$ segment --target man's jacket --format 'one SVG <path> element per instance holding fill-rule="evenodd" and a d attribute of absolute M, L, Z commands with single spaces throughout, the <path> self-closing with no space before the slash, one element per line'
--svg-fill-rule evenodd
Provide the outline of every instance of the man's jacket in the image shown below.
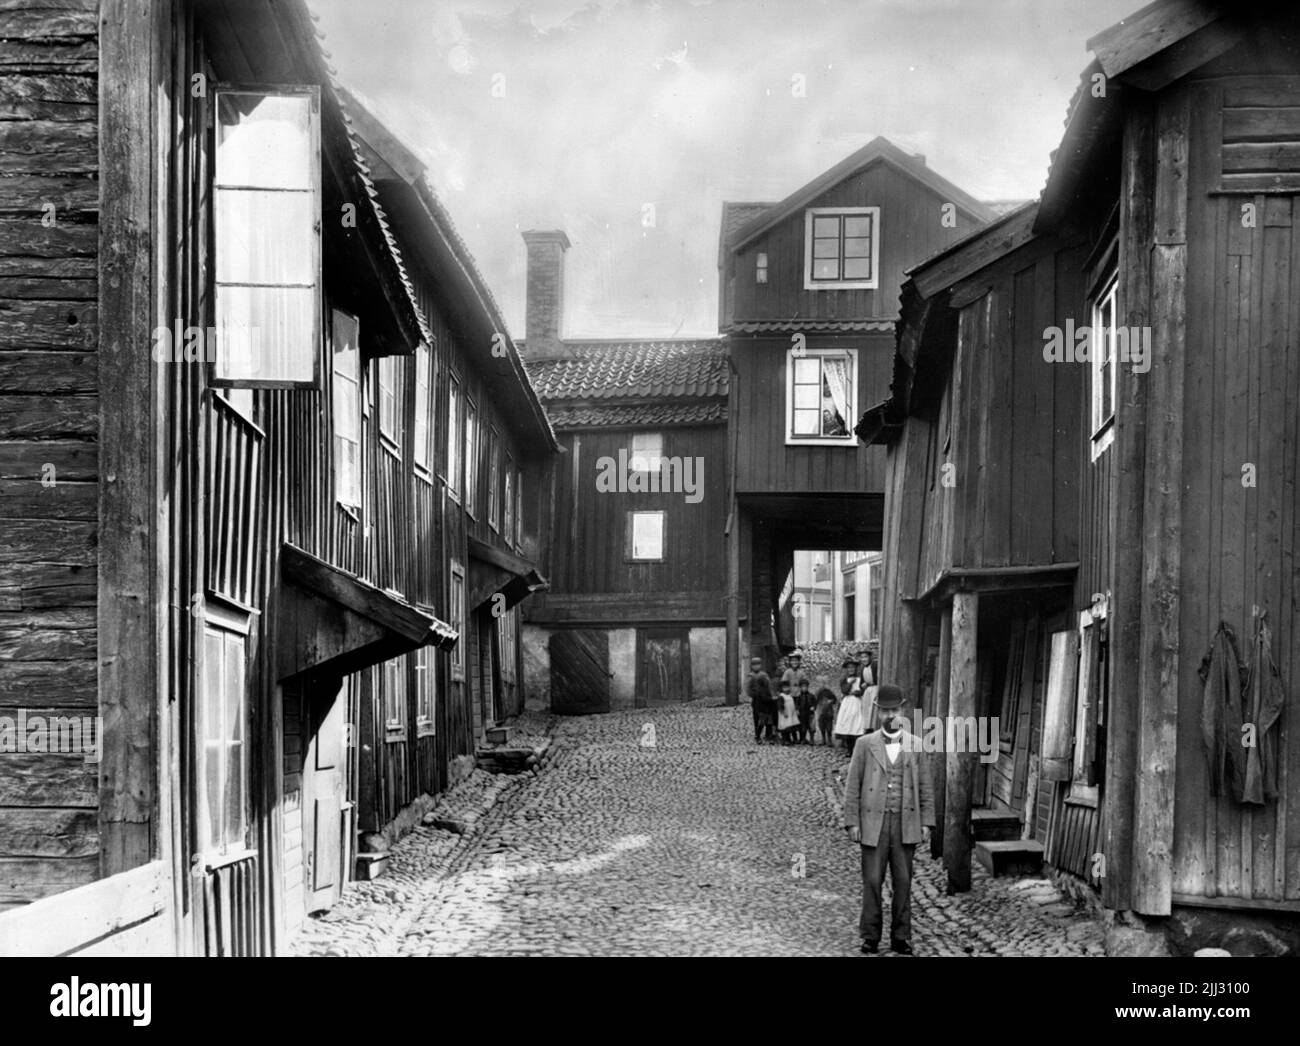
<path fill-rule="evenodd" d="M 884 817 L 890 766 L 882 731 L 877 731 L 861 737 L 856 742 L 848 771 L 844 796 L 843 817 L 845 827 L 859 826 L 861 833 L 861 844 L 877 846 Z M 922 826 L 935 826 L 935 816 L 932 774 L 928 758 L 922 750 L 919 737 L 904 731 L 900 737 L 901 748 L 898 757 L 903 763 L 902 819 L 904 844 L 921 843 Z"/>

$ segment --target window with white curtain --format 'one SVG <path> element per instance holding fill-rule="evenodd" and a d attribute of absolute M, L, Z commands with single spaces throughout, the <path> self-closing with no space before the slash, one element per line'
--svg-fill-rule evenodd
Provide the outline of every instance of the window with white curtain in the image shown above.
<path fill-rule="evenodd" d="M 857 438 L 852 430 L 857 418 L 856 388 L 858 355 L 856 349 L 791 349 L 787 352 L 787 383 L 786 444 L 792 445 L 842 444 L 856 446 Z"/>

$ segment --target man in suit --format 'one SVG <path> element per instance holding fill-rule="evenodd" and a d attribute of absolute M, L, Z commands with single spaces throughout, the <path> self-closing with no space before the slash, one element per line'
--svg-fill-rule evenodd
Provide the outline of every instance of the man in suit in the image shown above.
<path fill-rule="evenodd" d="M 908 732 L 902 714 L 903 694 L 896 685 L 880 685 L 876 702 L 876 730 L 857 739 L 853 752 L 844 793 L 843 822 L 852 842 L 860 844 L 864 895 L 859 927 L 862 953 L 876 954 L 882 934 L 881 896 L 886 866 L 890 870 L 892 886 L 891 949 L 898 954 L 911 955 L 911 885 L 914 847 L 928 838 L 928 829 L 935 825 L 932 772 L 919 738 Z"/>

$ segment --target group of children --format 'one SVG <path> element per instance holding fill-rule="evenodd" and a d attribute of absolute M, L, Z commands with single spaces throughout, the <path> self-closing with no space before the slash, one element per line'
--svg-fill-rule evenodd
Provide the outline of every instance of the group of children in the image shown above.
<path fill-rule="evenodd" d="M 844 659 L 840 685 L 845 700 L 842 705 L 832 689 L 821 687 L 813 694 L 810 680 L 802 665 L 802 650 L 796 649 L 785 658 L 786 666 L 773 690 L 772 678 L 764 671 L 761 657 L 751 658 L 749 675 L 746 681 L 746 691 L 751 703 L 756 743 L 812 744 L 818 736 L 825 746 L 841 740 L 850 751 L 858 736 L 865 732 L 862 702 L 869 689 L 874 693 L 875 673 L 870 651 L 859 654 L 856 650 Z"/>

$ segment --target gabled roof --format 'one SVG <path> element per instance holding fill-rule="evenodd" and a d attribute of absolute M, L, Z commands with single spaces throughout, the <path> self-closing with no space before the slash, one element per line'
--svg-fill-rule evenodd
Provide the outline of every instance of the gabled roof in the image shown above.
<path fill-rule="evenodd" d="M 543 401 L 595 400 L 624 401 L 663 398 L 703 398 L 726 397 L 728 392 L 728 364 L 724 339 L 698 339 L 629 341 L 565 340 L 565 358 L 526 361 L 527 371 Z"/>
<path fill-rule="evenodd" d="M 727 252 L 738 233 L 750 222 L 777 204 L 771 202 L 750 202 L 724 201 L 722 205 L 722 215 L 720 225 L 719 248 L 719 267 L 723 266 Z"/>
<path fill-rule="evenodd" d="M 922 157 L 910 155 L 885 138 L 879 136 L 778 203 L 770 206 L 752 218 L 736 232 L 728 249 L 732 251 L 738 250 L 782 221 L 801 210 L 843 180 L 877 163 L 886 163 L 925 185 L 979 221 L 985 222 L 996 216 L 988 207 L 927 167 Z M 724 231 L 728 214 L 724 204 Z"/>

